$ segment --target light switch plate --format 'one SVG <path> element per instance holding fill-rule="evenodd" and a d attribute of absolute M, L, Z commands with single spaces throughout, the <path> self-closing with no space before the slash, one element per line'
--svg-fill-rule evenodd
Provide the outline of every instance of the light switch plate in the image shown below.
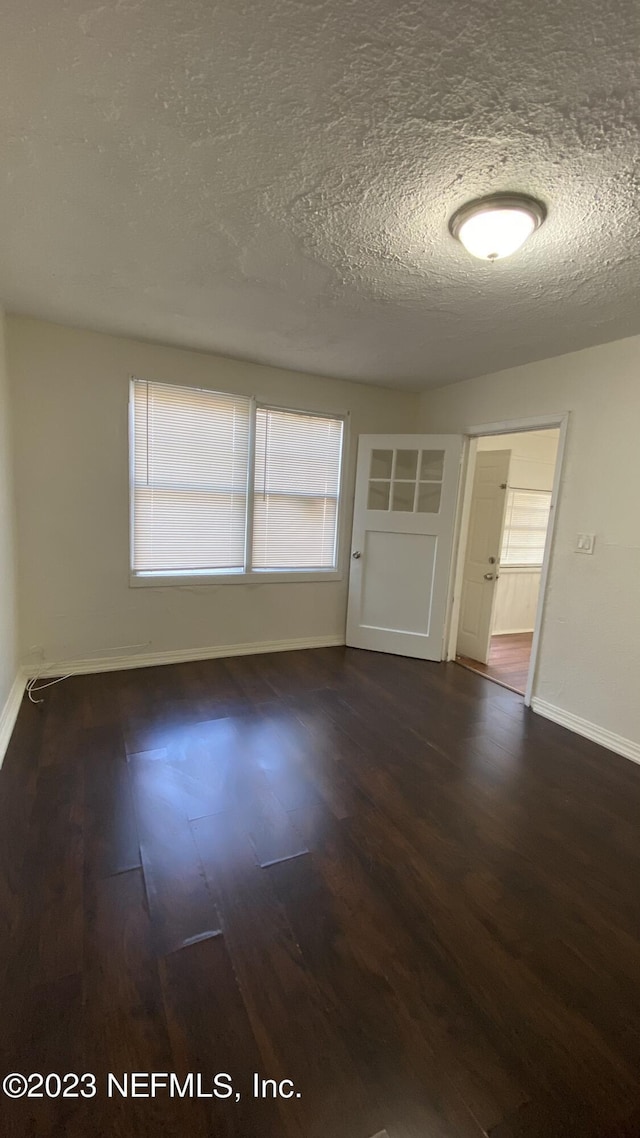
<path fill-rule="evenodd" d="M 577 552 L 585 554 L 593 554 L 595 543 L 595 534 L 581 533 L 577 535 L 575 550 Z"/>

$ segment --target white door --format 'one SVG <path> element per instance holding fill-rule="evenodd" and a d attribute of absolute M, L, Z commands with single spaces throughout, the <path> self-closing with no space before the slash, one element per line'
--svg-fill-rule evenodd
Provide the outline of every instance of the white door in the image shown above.
<path fill-rule="evenodd" d="M 347 645 L 431 660 L 442 660 L 453 535 L 463 438 L 456 435 L 364 435 L 359 438 L 347 625 Z"/>
<path fill-rule="evenodd" d="M 487 664 L 490 648 L 493 612 L 506 505 L 506 495 L 511 454 L 509 450 L 477 452 L 469 520 L 469 525 L 463 575 L 457 647 L 457 654 L 466 656 Z"/>

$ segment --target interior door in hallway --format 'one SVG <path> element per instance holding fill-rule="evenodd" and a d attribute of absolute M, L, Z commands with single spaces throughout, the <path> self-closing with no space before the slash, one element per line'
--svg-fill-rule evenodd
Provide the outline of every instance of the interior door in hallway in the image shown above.
<path fill-rule="evenodd" d="M 493 612 L 506 504 L 506 495 L 511 455 L 511 450 L 477 451 L 462 587 L 457 653 L 486 664 L 489 657 Z"/>
<path fill-rule="evenodd" d="M 442 660 L 453 537 L 463 439 L 457 435 L 363 435 L 359 440 L 347 626 L 347 645 L 431 660 Z"/>

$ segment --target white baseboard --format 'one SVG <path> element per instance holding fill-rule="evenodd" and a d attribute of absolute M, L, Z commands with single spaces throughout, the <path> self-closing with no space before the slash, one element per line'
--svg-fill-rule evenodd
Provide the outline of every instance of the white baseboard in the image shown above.
<path fill-rule="evenodd" d="M 517 628 L 505 630 L 503 629 L 499 631 L 493 631 L 491 636 L 512 635 L 530 633 L 532 634 L 534 630 L 530 627 L 526 628 Z"/>
<path fill-rule="evenodd" d="M 601 727 L 589 721 L 564 710 L 537 697 L 533 697 L 531 704 L 532 710 L 546 718 L 601 745 L 606 748 L 640 764 L 640 744 Z"/>
<path fill-rule="evenodd" d="M 314 648 L 339 646 L 344 644 L 344 636 L 327 636 L 321 637 L 216 646 L 133 655 L 100 657 L 84 659 L 70 659 L 54 662 L 47 661 L 45 667 L 29 665 L 26 676 L 43 675 L 88 674 L 146 667 L 235 656 L 300 650 Z"/>
<path fill-rule="evenodd" d="M 0 767 L 1 767 L 15 724 L 21 706 L 27 680 L 27 675 L 23 670 L 19 670 L 3 708 L 0 712 Z"/>

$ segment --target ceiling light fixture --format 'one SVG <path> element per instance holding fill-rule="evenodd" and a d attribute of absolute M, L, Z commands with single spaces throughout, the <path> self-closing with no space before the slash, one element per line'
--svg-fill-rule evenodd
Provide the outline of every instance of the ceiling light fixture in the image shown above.
<path fill-rule="evenodd" d="M 509 256 L 522 246 L 532 233 L 542 225 L 546 216 L 546 209 L 543 203 L 527 195 L 512 193 L 498 193 L 466 203 L 453 214 L 449 222 L 450 232 L 473 256 L 491 261 Z"/>

